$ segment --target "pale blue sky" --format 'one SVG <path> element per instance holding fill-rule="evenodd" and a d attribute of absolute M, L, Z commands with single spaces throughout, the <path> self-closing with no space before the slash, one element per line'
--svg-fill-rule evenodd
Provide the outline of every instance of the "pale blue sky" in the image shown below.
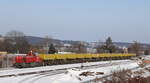
<path fill-rule="evenodd" d="M 54 37 L 54 38 L 66 40 L 74 40 L 95 41 L 101 40 L 105 41 L 106 37 L 111 36 L 114 41 L 131 42 L 134 40 L 140 41 L 138 42 L 150 43 L 150 0 L 0 0 L 0 33 L 4 35 L 7 32 L 11 30 L 18 30 L 23 32 L 27 35 L 30 35 L 44 37 L 45 35 L 49 35 Z"/>

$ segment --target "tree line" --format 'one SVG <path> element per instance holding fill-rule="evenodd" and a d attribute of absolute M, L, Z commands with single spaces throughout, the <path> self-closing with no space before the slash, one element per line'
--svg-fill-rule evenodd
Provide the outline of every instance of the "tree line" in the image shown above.
<path fill-rule="evenodd" d="M 10 53 L 28 53 L 29 50 L 34 50 L 38 52 L 48 53 L 51 54 L 56 53 L 58 52 L 58 48 L 60 47 L 59 45 L 55 45 L 52 43 L 53 39 L 52 38 L 48 38 L 48 37 L 44 40 L 42 45 L 38 45 L 36 46 L 29 44 L 29 43 L 26 39 L 26 37 L 24 33 L 19 31 L 14 31 L 16 30 L 8 32 L 7 32 L 5 36 L 4 35 L 4 40 L 2 41 L 0 41 L 0 51 L 6 51 Z M 119 46 L 114 45 L 113 41 L 112 41 L 111 37 L 108 37 L 105 42 L 104 44 L 100 45 L 94 48 L 97 50 L 97 53 L 124 53 L 125 51 L 124 49 L 117 47 Z M 87 47 L 84 42 L 79 42 L 74 44 L 73 43 L 72 47 L 68 48 L 65 49 L 67 49 L 66 51 L 77 53 L 87 53 Z M 135 41 L 134 43 L 130 45 L 127 49 L 129 53 L 136 53 L 138 55 L 140 54 L 140 50 L 142 50 L 142 48 L 141 44 Z M 47 46 L 47 52 L 42 51 L 40 50 L 45 48 L 43 48 L 43 44 L 46 48 Z M 2 37 L 1 35 L 0 37 Z"/>
<path fill-rule="evenodd" d="M 4 40 L 0 41 L 0 51 L 6 51 L 10 53 L 27 53 L 29 51 L 30 47 L 30 45 L 25 38 L 25 37 L 24 33 L 17 31 L 11 31 L 5 34 L 7 35 L 4 36 Z"/>
<path fill-rule="evenodd" d="M 103 45 L 100 45 L 96 48 L 98 53 L 135 53 L 136 55 L 140 55 L 142 50 L 143 52 L 144 50 L 144 54 L 150 54 L 148 52 L 150 49 L 146 49 L 146 51 L 139 42 L 135 41 L 128 47 L 127 46 L 124 50 L 124 48 L 120 48 L 113 44 L 111 37 L 108 37 Z"/>

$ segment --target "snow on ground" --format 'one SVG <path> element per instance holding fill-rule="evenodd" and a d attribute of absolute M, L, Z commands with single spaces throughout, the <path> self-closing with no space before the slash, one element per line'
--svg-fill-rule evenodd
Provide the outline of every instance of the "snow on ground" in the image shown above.
<path fill-rule="evenodd" d="M 133 75 L 134 78 L 135 76 L 139 76 L 139 74 L 140 74 L 141 77 L 147 77 L 150 76 L 150 71 L 145 68 L 148 68 L 149 69 L 150 68 L 150 64 L 145 66 L 145 67 L 132 70 L 132 72 L 138 72 L 138 73 L 135 73 Z M 140 72 L 140 73 L 139 73 Z"/>
<path fill-rule="evenodd" d="M 0 70 L 0 76 L 5 75 L 14 74 L 30 72 L 46 71 L 49 70 L 63 69 L 65 68 L 68 69 L 67 72 L 65 73 L 61 73 L 55 74 L 60 71 L 57 71 L 53 74 L 53 73 L 40 74 L 36 74 L 20 76 L 16 76 L 10 77 L 0 78 L 0 83 L 32 83 L 76 83 L 85 82 L 93 79 L 97 77 L 103 77 L 109 75 L 114 71 L 118 71 L 124 69 L 136 69 L 136 68 L 140 69 L 136 61 L 126 60 L 115 60 L 113 61 L 108 61 L 94 62 L 86 63 L 70 64 L 62 65 L 48 66 L 32 68 L 16 69 L 4 70 Z M 81 67 L 81 65 L 88 66 L 92 65 L 109 64 L 109 63 L 112 64 L 112 65 L 101 67 L 92 68 L 88 69 L 72 69 L 74 67 Z M 87 71 L 90 72 L 94 72 L 94 75 L 88 76 L 80 76 L 80 74 Z M 96 75 L 96 72 L 102 72 L 105 74 Z M 120 64 L 115 65 L 111 63 L 116 63 L 115 62 Z M 129 63 L 124 63 L 122 62 L 127 62 Z M 146 56 L 149 57 L 150 57 L 150 56 Z M 70 69 L 67 68 L 72 68 Z"/>
<path fill-rule="evenodd" d="M 102 61 L 100 62 L 95 62 L 85 63 L 71 64 L 60 65 L 48 66 L 44 66 L 40 67 L 30 68 L 16 69 L 12 69 L 8 70 L 10 69 L 4 70 L 0 70 L 0 76 L 7 75 L 15 74 L 16 76 L 16 74 L 25 73 L 34 72 L 45 71 L 52 70 L 61 69 L 70 68 L 77 67 L 81 67 L 81 65 L 88 66 L 93 65 L 97 65 L 109 63 L 111 62 L 109 61 Z M 113 62 L 118 62 L 131 61 L 129 60 L 113 60 L 115 61 L 110 61 Z"/>
<path fill-rule="evenodd" d="M 117 61 L 110 61 L 112 62 L 108 61 L 100 62 L 89 63 L 85 63 L 85 65 L 101 64 L 117 62 L 120 64 L 114 65 L 113 64 L 105 67 L 102 67 L 90 69 L 81 70 L 83 69 L 68 69 L 66 73 L 56 74 L 57 75 L 53 74 L 55 75 L 45 74 L 41 75 L 37 74 L 21 76 L 18 76 L 14 77 L 16 76 L 10 77 L 0 78 L 0 83 L 10 83 L 8 82 L 15 83 L 77 83 L 84 82 L 90 80 L 91 80 L 97 77 L 101 77 L 111 74 L 112 71 L 115 71 L 123 69 L 130 69 L 138 67 L 137 63 L 133 61 L 127 60 L 121 60 Z M 50 68 L 55 69 L 59 68 L 66 67 L 81 66 L 81 64 L 72 64 L 70 65 L 71 64 L 67 65 L 52 66 L 42 67 L 33 68 L 21 69 L 17 69 L 18 70 L 22 71 L 23 72 L 29 71 L 31 70 L 35 70 L 36 68 L 36 72 L 38 70 L 42 70 L 42 68 L 45 70 Z M 88 72 L 86 71 L 93 72 L 94 72 L 94 76 L 80 76 L 78 75 L 82 73 L 83 72 Z M 104 72 L 104 75 L 96 75 L 95 72 Z M 14 69 L 14 70 L 11 71 L 11 72 L 14 71 L 14 73 L 18 73 L 20 71 L 16 72 L 16 69 Z M 124 61 L 130 61 L 126 64 L 122 62 L 126 62 Z M 9 69 L 9 71 L 7 70 L 9 73 L 10 71 Z M 6 71 L 4 72 L 5 74 L 6 72 Z"/>
<path fill-rule="evenodd" d="M 49 80 L 51 80 L 51 83 L 76 83 L 85 82 L 93 79 L 97 77 L 101 77 L 109 75 L 114 71 L 118 71 L 124 69 L 132 69 L 138 67 L 137 63 L 131 63 L 129 64 L 124 64 L 112 66 L 98 68 L 94 69 L 82 70 L 80 71 L 68 70 L 69 73 L 67 74 L 63 74 L 57 75 L 50 77 L 48 77 Z M 81 74 L 83 72 L 88 72 L 86 71 L 97 72 L 104 72 L 104 75 L 100 75 L 88 76 L 87 77 L 83 76 L 79 76 L 79 74 Z M 35 83 L 42 83 L 40 82 L 44 81 L 44 83 L 49 83 L 43 80 L 46 80 L 47 78 L 44 78 L 39 80 Z"/>

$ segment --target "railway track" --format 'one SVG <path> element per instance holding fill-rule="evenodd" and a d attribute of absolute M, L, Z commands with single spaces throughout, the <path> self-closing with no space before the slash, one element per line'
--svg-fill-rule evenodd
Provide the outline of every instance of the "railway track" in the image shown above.
<path fill-rule="evenodd" d="M 60 74 L 65 72 L 65 70 L 59 70 L 57 71 L 52 71 L 48 73 L 37 74 L 32 76 L 30 76 L 22 80 L 21 80 L 18 82 L 16 83 L 33 83 L 38 80 L 42 78 L 54 75 Z"/>
<path fill-rule="evenodd" d="M 58 69 L 60 70 L 55 70 L 47 72 L 42 72 L 31 76 L 27 77 L 22 80 L 21 80 L 17 83 L 34 83 L 43 78 L 55 75 L 64 73 L 68 70 L 66 69 Z M 115 62 L 111 64 L 109 63 L 97 65 L 87 66 L 82 67 L 84 68 L 78 67 L 72 67 L 75 68 L 79 68 L 83 70 L 90 69 L 98 68 L 101 67 L 105 67 L 113 65 L 114 67 L 114 65 L 125 64 L 131 63 L 133 61 L 127 61 L 125 62 L 120 62 L 122 63 Z"/>
<path fill-rule="evenodd" d="M 68 68 L 65 68 L 53 70 L 48 70 L 38 71 L 34 72 L 36 71 L 30 72 L 20 73 L 16 74 L 12 74 L 4 75 L 0 75 L 0 78 L 8 77 L 17 76 L 22 76 L 35 74 L 39 74 L 53 72 L 53 71 L 66 70 L 72 68 L 79 68 L 79 69 L 82 67 L 72 67 Z M 101 67 L 105 67 L 105 65 L 109 66 L 113 65 L 117 64 L 116 65 L 120 63 L 118 62 L 115 62 L 111 63 L 107 63 L 94 65 L 87 66 L 83 66 L 82 69 L 88 69 Z M 122 62 L 122 63 L 131 62 L 133 61 L 124 61 L 126 62 Z M 81 66 L 82 66 L 82 65 L 81 64 Z"/>

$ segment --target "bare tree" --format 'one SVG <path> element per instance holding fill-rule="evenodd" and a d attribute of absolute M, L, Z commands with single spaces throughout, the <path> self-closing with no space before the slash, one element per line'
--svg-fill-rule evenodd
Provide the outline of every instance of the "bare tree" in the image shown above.
<path fill-rule="evenodd" d="M 47 46 L 53 43 L 54 41 L 53 37 L 49 36 L 45 36 L 43 41 L 42 44 L 42 45 Z"/>
<path fill-rule="evenodd" d="M 43 41 L 42 44 L 43 48 L 45 51 L 45 53 L 48 53 L 49 49 L 49 47 L 52 43 L 53 45 L 54 39 L 50 36 L 45 36 Z"/>
<path fill-rule="evenodd" d="M 27 53 L 29 51 L 30 47 L 30 46 L 25 37 L 25 34 L 24 33 L 19 31 L 13 30 L 14 31 L 7 32 L 5 38 L 4 47 L 6 51 L 14 53 L 20 52 L 18 53 Z"/>
<path fill-rule="evenodd" d="M 19 37 L 24 37 L 26 35 L 24 33 L 19 31 L 13 30 L 9 32 L 7 32 L 5 36 L 8 37 L 14 38 Z"/>
<path fill-rule="evenodd" d="M 97 53 L 105 53 L 105 48 L 107 48 L 103 45 L 99 45 L 96 47 Z"/>
<path fill-rule="evenodd" d="M 76 53 L 87 53 L 87 49 L 84 42 L 81 41 L 73 46 L 76 48 L 77 48 Z"/>
<path fill-rule="evenodd" d="M 136 53 L 138 56 L 140 53 L 141 47 L 140 43 L 136 42 L 138 41 L 133 41 L 135 42 L 130 46 L 129 46 L 128 50 L 129 48 L 129 52 Z"/>

